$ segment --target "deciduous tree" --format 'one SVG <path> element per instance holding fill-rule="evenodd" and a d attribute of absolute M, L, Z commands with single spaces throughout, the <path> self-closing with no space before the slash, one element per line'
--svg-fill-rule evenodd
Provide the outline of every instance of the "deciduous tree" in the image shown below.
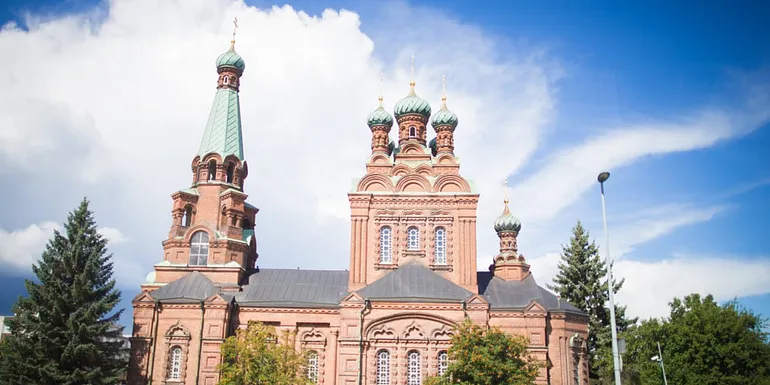
<path fill-rule="evenodd" d="M 430 377 L 425 380 L 424 385 L 443 385 L 447 384 L 468 385 L 527 385 L 534 384 L 541 364 L 531 359 L 526 350 L 528 342 L 524 336 L 505 333 L 497 327 L 488 329 L 467 320 L 455 327 L 455 333 L 452 338 L 452 346 L 448 351 L 450 363 L 445 373 L 439 377 Z"/>
<path fill-rule="evenodd" d="M 294 346 L 294 333 L 284 332 L 278 336 L 274 327 L 258 323 L 249 323 L 247 328 L 238 330 L 235 336 L 228 337 L 221 347 L 223 362 L 219 367 L 221 375 L 219 385 L 301 385 L 310 383 L 305 372 L 306 359 L 304 355 L 296 350 Z"/>

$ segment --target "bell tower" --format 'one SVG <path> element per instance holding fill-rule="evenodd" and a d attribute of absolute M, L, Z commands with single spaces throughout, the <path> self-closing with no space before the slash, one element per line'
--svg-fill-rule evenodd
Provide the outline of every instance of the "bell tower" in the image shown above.
<path fill-rule="evenodd" d="M 245 68 L 245 61 L 235 50 L 235 31 L 229 49 L 217 58 L 216 67 L 218 75 L 214 99 L 198 152 L 194 157 L 191 164 L 192 178 L 191 187 L 172 193 L 172 223 L 167 239 L 163 242 L 164 256 L 163 261 L 155 265 L 155 271 L 148 276 L 143 288 L 148 289 L 173 281 L 190 272 L 197 271 L 205 275 L 212 281 L 224 287 L 239 285 L 247 272 L 255 267 L 257 256 L 254 226 L 258 209 L 246 202 L 247 196 L 244 191 L 244 182 L 248 175 L 248 166 L 244 156 L 239 100 L 240 81 Z"/>
<path fill-rule="evenodd" d="M 372 283 L 391 271 L 409 263 L 418 263 L 471 292 L 478 293 L 476 253 L 476 210 L 479 197 L 468 181 L 459 174 L 459 161 L 455 156 L 452 135 L 458 123 L 457 116 L 447 109 L 444 96 L 441 108 L 431 122 L 431 105 L 416 94 L 414 76 L 414 59 L 412 59 L 412 78 L 407 96 L 397 102 L 394 107 L 394 118 L 384 109 L 381 96 L 379 107 L 368 115 L 367 123 L 372 133 L 371 154 L 366 166 L 366 173 L 348 195 L 351 209 L 351 240 L 349 290 L 354 291 Z M 398 145 L 390 140 L 389 133 L 394 123 L 397 127 Z M 438 138 L 427 142 L 429 123 L 433 126 Z"/>

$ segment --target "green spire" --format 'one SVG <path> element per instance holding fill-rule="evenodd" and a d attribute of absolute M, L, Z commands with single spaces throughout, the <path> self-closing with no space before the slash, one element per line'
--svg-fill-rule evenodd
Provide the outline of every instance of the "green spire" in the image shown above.
<path fill-rule="evenodd" d="M 242 132 L 238 92 L 231 88 L 225 87 L 217 90 L 208 120 L 198 153 L 201 158 L 210 153 L 217 153 L 223 158 L 229 155 L 234 155 L 244 161 Z"/>

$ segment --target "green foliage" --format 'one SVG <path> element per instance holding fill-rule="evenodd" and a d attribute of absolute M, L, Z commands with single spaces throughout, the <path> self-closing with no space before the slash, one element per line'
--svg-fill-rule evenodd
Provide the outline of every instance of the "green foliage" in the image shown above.
<path fill-rule="evenodd" d="M 736 302 L 730 302 L 721 306 L 716 303 L 711 295 L 702 298 L 697 294 L 691 294 L 682 300 L 675 298 L 670 304 L 670 318 L 661 320 L 653 319 L 644 322 L 629 334 L 624 369 L 638 384 L 663 385 L 661 367 L 650 359 L 658 354 L 657 343 L 661 346 L 667 377 L 670 384 L 685 385 L 770 385 L 770 345 L 767 341 L 767 334 L 762 331 L 766 321 L 747 310 L 740 308 Z"/>
<path fill-rule="evenodd" d="M 111 255 L 107 253 L 107 240 L 99 234 L 86 198 L 70 216 L 64 225 L 65 235 L 56 230 L 38 264 L 31 266 L 40 283 L 26 280 L 26 288 L 29 296 L 19 298 L 13 309 L 15 316 L 8 324 L 12 334 L 0 346 L 0 379 L 1 384 L 78 385 L 117 384 L 127 365 L 121 337 L 123 327 L 116 324 L 122 311 L 112 312 L 120 299 L 120 291 L 115 288 Z"/>
<path fill-rule="evenodd" d="M 589 314 L 589 328 L 588 337 L 586 342 L 589 356 L 590 377 L 595 379 L 600 378 L 613 378 L 613 361 L 611 347 L 610 309 L 606 306 L 608 301 L 607 268 L 605 261 L 601 258 L 595 242 L 591 241 L 588 232 L 579 220 L 571 232 L 573 233 L 568 246 L 562 246 L 561 260 L 558 266 L 559 271 L 553 280 L 554 284 L 546 286 L 555 292 L 563 299 Z M 625 319 L 625 306 L 615 305 L 617 330 L 621 333 L 637 322 L 637 319 Z M 622 279 L 613 286 L 614 293 L 618 292 L 624 283 Z"/>
<path fill-rule="evenodd" d="M 311 383 L 305 374 L 306 356 L 294 349 L 295 334 L 284 331 L 278 341 L 275 328 L 261 323 L 249 323 L 246 329 L 238 330 L 236 335 L 227 338 L 221 348 L 223 363 L 218 366 L 221 374 L 219 384 L 224 385 L 299 385 Z"/>
<path fill-rule="evenodd" d="M 449 354 L 450 363 L 444 375 L 439 377 L 427 377 L 423 383 L 427 385 L 445 385 L 449 384 L 466 385 L 525 385 L 534 384 L 541 364 L 531 359 L 526 350 L 528 342 L 524 336 L 508 334 L 497 328 L 486 329 L 467 320 L 456 326 Z"/>

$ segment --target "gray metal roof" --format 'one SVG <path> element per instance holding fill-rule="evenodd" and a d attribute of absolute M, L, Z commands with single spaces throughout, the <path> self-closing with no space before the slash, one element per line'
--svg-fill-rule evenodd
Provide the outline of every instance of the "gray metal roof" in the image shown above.
<path fill-rule="evenodd" d="M 473 293 L 444 278 L 421 264 L 413 262 L 401 266 L 373 283 L 357 291 L 360 296 L 372 300 L 396 300 L 404 302 L 461 302 L 471 297 Z"/>
<path fill-rule="evenodd" d="M 235 295 L 236 300 L 239 304 L 249 306 L 304 307 L 337 307 L 348 292 L 348 271 L 330 270 L 269 269 L 261 269 L 249 277 L 248 285 L 244 286 L 242 292 Z"/>
<path fill-rule="evenodd" d="M 151 293 L 155 298 L 162 302 L 187 302 L 204 300 L 219 291 L 212 281 L 202 274 L 196 271 L 194 271 L 178 279 L 167 284 Z"/>
<path fill-rule="evenodd" d="M 538 285 L 532 273 L 522 281 L 506 281 L 497 277 L 493 277 L 491 272 L 478 272 L 477 277 L 479 285 L 479 292 L 490 304 L 490 308 L 502 310 L 507 309 L 521 309 L 527 306 L 530 302 L 534 300 L 549 311 L 561 310 L 565 311 L 583 313 L 581 310 L 565 301 L 559 301 L 556 296 Z"/>

